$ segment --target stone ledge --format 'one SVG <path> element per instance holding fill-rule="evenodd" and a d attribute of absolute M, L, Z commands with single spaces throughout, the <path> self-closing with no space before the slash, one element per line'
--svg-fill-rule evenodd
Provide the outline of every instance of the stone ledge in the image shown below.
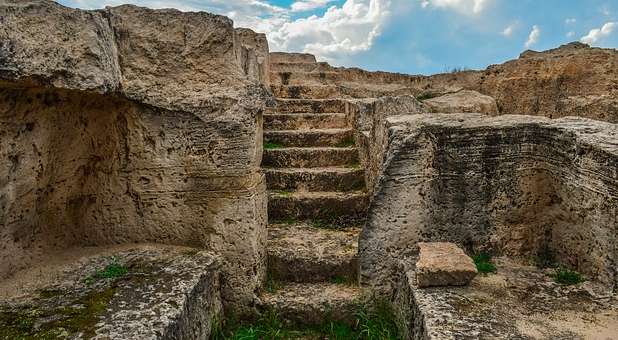
<path fill-rule="evenodd" d="M 20 272 L 0 284 L 0 339 L 7 339 L 25 337 L 128 339 L 207 339 L 214 323 L 218 319 L 222 308 L 219 293 L 219 260 L 210 254 L 193 248 L 146 245 L 132 245 L 103 248 L 80 248 L 57 254 L 42 262 L 40 267 Z"/>
<path fill-rule="evenodd" d="M 395 296 L 398 317 L 404 331 L 403 339 L 560 339 L 610 339 L 618 333 L 618 295 L 613 295 L 602 287 L 591 282 L 586 282 L 572 286 L 563 286 L 554 282 L 550 275 L 552 270 L 543 270 L 535 267 L 519 265 L 504 258 L 497 258 L 498 274 L 478 275 L 467 287 L 437 287 L 422 289 L 414 289 L 415 273 L 412 267 L 406 270 L 396 291 Z"/>

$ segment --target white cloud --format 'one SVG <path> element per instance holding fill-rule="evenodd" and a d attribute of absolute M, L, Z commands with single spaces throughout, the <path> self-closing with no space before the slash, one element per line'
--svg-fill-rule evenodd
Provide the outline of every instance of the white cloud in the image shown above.
<path fill-rule="evenodd" d="M 272 46 L 274 50 L 297 51 L 312 53 L 327 60 L 335 60 L 338 54 L 352 54 L 369 50 L 377 37 L 381 34 L 383 26 L 389 16 L 390 0 L 347 0 L 341 7 L 331 6 L 322 17 L 314 15 L 309 17 L 286 22 L 267 33 Z"/>
<path fill-rule="evenodd" d="M 531 47 L 536 44 L 539 40 L 541 35 L 541 29 L 536 25 L 534 25 L 531 32 L 530 33 L 528 39 L 525 44 L 525 48 L 529 49 Z"/>
<path fill-rule="evenodd" d="M 505 28 L 501 33 L 503 36 L 507 37 L 511 37 L 514 32 L 515 28 L 515 24 L 511 24 Z"/>
<path fill-rule="evenodd" d="M 565 21 L 566 26 L 567 25 L 571 25 L 576 23 L 577 21 L 577 19 L 573 18 L 569 18 L 565 19 Z"/>
<path fill-rule="evenodd" d="M 618 26 L 618 22 L 609 22 L 605 24 L 600 28 L 591 29 L 588 34 L 581 38 L 581 42 L 586 43 L 591 45 L 596 43 L 600 40 L 610 35 Z"/>
<path fill-rule="evenodd" d="M 454 9 L 467 14 L 477 14 L 483 11 L 493 0 L 420 0 L 421 7 L 425 8 L 430 6 L 438 8 L 447 8 Z"/>
<path fill-rule="evenodd" d="M 572 38 L 577 34 L 573 31 L 569 31 L 568 33 L 567 31 L 566 37 L 568 38 Z"/>
<path fill-rule="evenodd" d="M 302 0 L 298 1 L 295 1 L 291 6 L 291 10 L 294 12 L 299 12 L 313 10 L 315 9 L 324 7 L 330 3 L 334 1 L 332 0 Z"/>

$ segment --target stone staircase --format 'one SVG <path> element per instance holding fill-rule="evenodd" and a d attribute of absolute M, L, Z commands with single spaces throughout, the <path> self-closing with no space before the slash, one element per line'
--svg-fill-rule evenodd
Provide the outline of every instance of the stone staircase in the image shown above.
<path fill-rule="evenodd" d="M 280 91 L 280 85 L 273 85 L 273 91 L 277 96 L 276 107 L 264 115 L 264 154 L 262 166 L 266 175 L 269 194 L 268 214 L 269 220 L 268 255 L 269 287 L 262 297 L 263 308 L 274 310 L 283 321 L 295 326 L 317 326 L 331 320 L 353 324 L 360 292 L 357 282 L 358 269 L 357 246 L 360 227 L 364 221 L 368 200 L 365 188 L 364 172 L 359 165 L 358 151 L 354 144 L 354 134 L 349 124 L 344 101 L 330 98 L 324 93 L 314 93 L 315 84 L 299 85 L 292 91 Z M 311 62 L 301 61 L 294 63 L 286 63 L 284 77 L 293 76 L 292 70 L 306 74 L 312 67 Z M 310 79 L 313 76 L 297 75 L 293 78 Z"/>

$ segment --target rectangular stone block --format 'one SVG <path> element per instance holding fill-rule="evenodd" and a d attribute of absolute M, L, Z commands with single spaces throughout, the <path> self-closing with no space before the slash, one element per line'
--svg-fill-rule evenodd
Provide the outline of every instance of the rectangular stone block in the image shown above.
<path fill-rule="evenodd" d="M 416 270 L 417 286 L 422 288 L 436 286 L 459 286 L 466 285 L 476 276 L 477 272 L 476 266 L 471 258 L 465 254 L 463 250 L 453 243 L 441 242 L 432 242 L 430 243 L 419 243 L 420 252 L 420 256 L 416 266 Z"/>

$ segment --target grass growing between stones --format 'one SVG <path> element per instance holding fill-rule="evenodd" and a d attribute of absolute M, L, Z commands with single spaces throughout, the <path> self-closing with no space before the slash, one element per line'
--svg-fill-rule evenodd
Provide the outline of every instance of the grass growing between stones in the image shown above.
<path fill-rule="evenodd" d="M 232 322 L 223 328 L 217 328 L 211 338 L 217 340 L 227 339 L 238 340 L 247 340 L 270 339 L 274 340 L 295 339 L 364 340 L 392 340 L 399 339 L 391 304 L 381 302 L 375 304 L 373 308 L 365 306 L 359 306 L 356 315 L 356 321 L 354 325 L 349 325 L 345 323 L 336 321 L 328 321 L 321 325 L 310 327 L 294 327 L 287 325 L 275 311 L 270 310 L 263 313 L 255 322 L 250 324 L 236 323 Z"/>
<path fill-rule="evenodd" d="M 563 268 L 558 268 L 552 276 L 555 282 L 562 285 L 575 285 L 584 282 L 585 278 L 578 272 Z"/>
<path fill-rule="evenodd" d="M 491 256 L 489 254 L 481 252 L 473 257 L 474 262 L 479 273 L 488 274 L 497 272 L 497 269 L 495 265 L 492 260 Z"/>
<path fill-rule="evenodd" d="M 263 148 L 267 150 L 278 149 L 282 148 L 285 146 L 281 144 L 280 143 L 270 142 L 264 142 Z"/>
<path fill-rule="evenodd" d="M 355 141 L 353 137 L 349 137 L 351 138 L 347 138 L 336 145 L 336 147 L 339 147 L 343 148 L 347 147 L 351 147 L 355 145 Z"/>

